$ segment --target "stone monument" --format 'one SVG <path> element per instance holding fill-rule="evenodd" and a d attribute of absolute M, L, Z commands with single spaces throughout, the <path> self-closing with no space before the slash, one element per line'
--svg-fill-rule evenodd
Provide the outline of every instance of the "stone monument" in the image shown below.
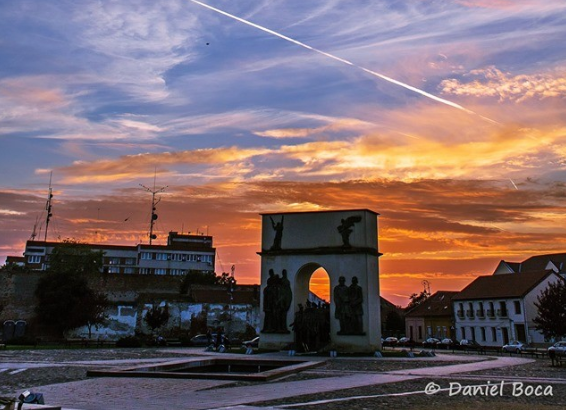
<path fill-rule="evenodd" d="M 292 330 L 297 328 L 297 319 L 301 320 L 309 292 L 309 280 L 316 269 L 323 267 L 329 276 L 331 289 L 329 312 L 330 324 L 329 329 L 330 341 L 324 341 L 328 347 L 341 352 L 373 352 L 381 347 L 380 299 L 379 294 L 379 263 L 377 213 L 366 209 L 313 212 L 294 212 L 262 214 L 262 251 L 257 253 L 261 256 L 261 305 L 262 319 L 260 348 L 281 349 L 295 342 L 297 337 Z M 302 341 L 307 336 L 300 336 Z"/>

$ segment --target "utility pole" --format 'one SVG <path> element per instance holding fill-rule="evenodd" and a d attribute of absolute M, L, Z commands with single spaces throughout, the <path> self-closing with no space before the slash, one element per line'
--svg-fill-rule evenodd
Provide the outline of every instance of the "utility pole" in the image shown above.
<path fill-rule="evenodd" d="M 139 185 L 147 191 L 151 193 L 152 195 L 151 217 L 150 221 L 149 240 L 149 244 L 152 245 L 152 240 L 158 238 L 153 232 L 155 222 L 158 218 L 158 215 L 156 213 L 156 205 L 160 202 L 161 198 L 156 198 L 156 194 L 164 191 L 168 186 L 166 186 L 156 189 L 156 172 L 154 175 L 154 180 L 153 189 L 147 187 L 141 184 Z"/>

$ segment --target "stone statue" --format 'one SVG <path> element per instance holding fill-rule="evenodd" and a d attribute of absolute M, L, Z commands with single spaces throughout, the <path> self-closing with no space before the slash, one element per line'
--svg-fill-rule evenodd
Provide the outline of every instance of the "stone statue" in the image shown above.
<path fill-rule="evenodd" d="M 287 313 L 290 307 L 292 300 L 292 292 L 289 280 L 287 278 L 287 270 L 282 271 L 283 278 L 274 273 L 273 269 L 269 269 L 269 277 L 263 292 L 264 325 L 262 331 L 264 333 L 288 333 L 287 322 Z"/>
<path fill-rule="evenodd" d="M 363 292 L 362 288 L 358 284 L 358 279 L 355 275 L 352 279 L 351 285 L 348 289 L 351 319 L 349 322 L 351 327 L 350 328 L 350 334 L 364 334 L 363 327 Z"/>
<path fill-rule="evenodd" d="M 281 221 L 280 221 L 276 223 L 275 222 L 271 216 L 270 215 L 271 224 L 272 222 L 272 227 L 275 232 L 275 236 L 274 239 L 273 244 L 270 249 L 271 250 L 281 250 L 281 246 L 283 230 L 283 224 L 284 216 L 281 217 Z"/>
<path fill-rule="evenodd" d="M 339 284 L 334 288 L 333 297 L 335 305 L 335 318 L 339 320 L 340 325 L 340 329 L 337 334 L 348 334 L 348 321 L 350 316 L 349 293 L 349 288 L 345 284 L 345 277 L 340 275 L 339 280 Z"/>
<path fill-rule="evenodd" d="M 277 309 L 278 318 L 277 322 L 278 322 L 277 330 L 281 332 L 288 332 L 287 323 L 287 313 L 291 305 L 292 301 L 292 292 L 290 282 L 287 277 L 287 271 L 284 269 L 282 272 L 282 277 L 279 284 L 278 293 L 278 304 Z"/>
<path fill-rule="evenodd" d="M 343 247 L 351 247 L 349 240 L 350 236 L 353 231 L 354 224 L 359 222 L 363 219 L 359 215 L 357 216 L 351 216 L 345 219 L 341 219 L 341 225 L 336 228 L 342 237 Z"/>
<path fill-rule="evenodd" d="M 274 325 L 275 301 L 276 285 L 277 279 L 272 268 L 269 271 L 269 277 L 267 280 L 266 286 L 263 291 L 263 302 L 264 320 L 264 324 L 262 332 L 272 332 L 274 329 Z"/>

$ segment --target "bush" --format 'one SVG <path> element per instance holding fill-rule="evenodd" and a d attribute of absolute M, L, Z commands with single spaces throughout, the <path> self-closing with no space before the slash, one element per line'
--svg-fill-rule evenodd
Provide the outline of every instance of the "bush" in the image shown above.
<path fill-rule="evenodd" d="M 15 337 L 7 341 L 6 344 L 10 345 L 31 346 L 36 346 L 38 342 L 36 338 L 27 336 L 23 336 L 19 337 Z"/>
<path fill-rule="evenodd" d="M 137 337 L 133 336 L 126 336 L 128 337 L 123 337 L 117 340 L 116 345 L 116 347 L 141 347 L 142 343 Z"/>

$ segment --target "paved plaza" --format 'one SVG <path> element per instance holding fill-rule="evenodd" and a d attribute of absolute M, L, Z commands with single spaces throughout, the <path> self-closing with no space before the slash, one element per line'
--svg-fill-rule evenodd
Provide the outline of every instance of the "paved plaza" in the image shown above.
<path fill-rule="evenodd" d="M 0 352 L 0 396 L 15 396 L 25 389 L 44 394 L 46 404 L 60 406 L 64 409 L 86 410 L 157 409 L 260 409 L 282 408 L 317 409 L 336 408 L 345 409 L 395 408 L 412 409 L 435 408 L 439 403 L 457 408 L 468 403 L 472 409 L 499 403 L 498 407 L 505 408 L 506 403 L 518 409 L 524 403 L 530 410 L 538 408 L 564 408 L 566 404 L 566 368 L 551 367 L 548 360 L 506 356 L 481 356 L 462 354 L 438 353 L 436 357 L 408 358 L 339 357 L 335 358 L 313 357 L 308 359 L 325 361 L 320 367 L 269 382 L 239 382 L 219 380 L 112 377 L 86 378 L 86 370 L 125 367 L 146 363 L 158 363 L 202 355 L 246 357 L 242 355 L 207 353 L 195 348 L 163 349 L 88 349 L 17 351 L 6 350 Z M 475 394 L 464 390 L 464 386 L 482 386 L 493 390 L 493 394 L 484 394 L 486 389 L 476 388 Z M 270 353 L 260 357 L 286 358 L 284 353 Z M 527 396 L 526 386 L 532 386 L 533 392 Z M 538 386 L 541 394 L 537 396 L 533 389 Z M 462 392 L 452 395 L 460 385 Z"/>

